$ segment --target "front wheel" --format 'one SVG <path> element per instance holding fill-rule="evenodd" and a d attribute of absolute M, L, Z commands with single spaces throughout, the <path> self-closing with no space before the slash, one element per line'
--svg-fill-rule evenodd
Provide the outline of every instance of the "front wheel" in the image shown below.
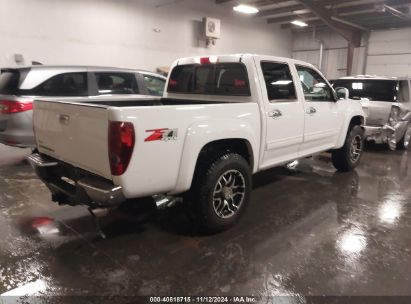
<path fill-rule="evenodd" d="M 239 219 L 245 210 L 250 200 L 251 184 L 251 171 L 248 163 L 242 156 L 232 153 L 228 153 L 217 157 L 213 160 L 204 164 L 200 164 L 195 177 L 194 183 L 189 195 L 191 206 L 195 213 L 199 225 L 203 232 L 208 233 L 214 233 L 226 230 L 235 224 Z"/>
<path fill-rule="evenodd" d="M 339 149 L 332 152 L 332 162 L 335 168 L 339 171 L 343 172 L 350 171 L 357 167 L 359 163 L 363 153 L 364 145 L 364 131 L 360 126 L 356 125 L 351 127 L 347 134 L 345 142 L 343 147 Z"/>
<path fill-rule="evenodd" d="M 397 149 L 404 150 L 408 149 L 411 138 L 411 123 L 408 123 L 405 133 L 403 137 L 400 141 L 397 146 Z"/>

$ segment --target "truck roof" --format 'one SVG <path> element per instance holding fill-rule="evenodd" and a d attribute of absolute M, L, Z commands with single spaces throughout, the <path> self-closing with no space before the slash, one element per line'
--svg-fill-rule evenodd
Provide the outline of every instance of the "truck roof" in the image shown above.
<path fill-rule="evenodd" d="M 264 55 L 258 54 L 240 53 L 238 54 L 208 54 L 189 57 L 181 58 L 176 60 L 175 65 L 184 64 L 190 64 L 195 63 L 200 58 L 204 58 L 204 57 L 220 59 L 221 62 L 240 61 L 241 58 L 265 58 L 265 59 L 269 58 L 269 60 L 281 62 L 290 62 L 298 65 L 302 65 L 314 67 L 315 66 L 310 63 L 290 58 L 278 56 Z"/>

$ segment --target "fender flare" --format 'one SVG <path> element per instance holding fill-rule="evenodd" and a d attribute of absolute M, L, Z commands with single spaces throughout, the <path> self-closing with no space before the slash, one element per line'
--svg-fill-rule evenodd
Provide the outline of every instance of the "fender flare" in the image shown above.
<path fill-rule="evenodd" d="M 237 119 L 216 119 L 194 123 L 188 129 L 185 138 L 183 150 L 181 155 L 180 166 L 175 188 L 170 194 L 176 194 L 184 192 L 190 189 L 198 159 L 201 151 L 206 145 L 216 141 L 236 139 L 246 141 L 251 148 L 254 161 L 252 171 L 255 172 L 258 167 L 259 152 L 258 150 L 260 139 L 260 134 L 255 134 L 254 128 L 246 121 L 240 121 Z"/>
<path fill-rule="evenodd" d="M 353 110 L 355 111 L 347 111 L 342 128 L 341 128 L 339 137 L 337 142 L 336 149 L 340 149 L 344 145 L 349 128 L 352 121 L 355 117 L 359 117 L 361 120 L 361 127 L 365 127 L 364 126 L 366 122 L 365 116 L 363 111 Z"/>

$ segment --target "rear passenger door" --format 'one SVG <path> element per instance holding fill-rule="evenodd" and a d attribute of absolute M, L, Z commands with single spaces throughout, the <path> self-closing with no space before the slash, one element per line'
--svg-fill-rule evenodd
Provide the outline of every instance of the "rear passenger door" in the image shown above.
<path fill-rule="evenodd" d="M 267 168 L 294 159 L 298 157 L 298 150 L 303 140 L 304 118 L 304 109 L 301 100 L 298 98 L 294 79 L 299 79 L 292 76 L 292 70 L 286 62 L 263 61 L 259 62 L 261 69 L 257 69 L 262 73 L 259 78 L 264 79 L 265 85 L 265 90 L 263 90 L 263 98 L 266 102 L 264 112 L 266 124 L 266 141 L 263 159 L 263 167 Z"/>
<path fill-rule="evenodd" d="M 320 73 L 311 67 L 300 65 L 296 65 L 296 67 L 300 81 L 300 85 L 304 95 L 305 101 L 305 112 L 304 141 L 301 147 L 300 156 L 310 155 L 310 154 L 326 150 L 335 146 L 342 121 L 342 115 L 339 115 L 339 106 L 333 90 Z"/>
<path fill-rule="evenodd" d="M 33 89 L 27 90 L 21 90 L 21 93 L 25 95 L 39 96 L 50 97 L 84 97 L 89 95 L 88 86 L 88 80 L 86 72 L 74 72 L 72 73 L 64 73 L 56 75 L 47 80 L 39 85 Z"/>

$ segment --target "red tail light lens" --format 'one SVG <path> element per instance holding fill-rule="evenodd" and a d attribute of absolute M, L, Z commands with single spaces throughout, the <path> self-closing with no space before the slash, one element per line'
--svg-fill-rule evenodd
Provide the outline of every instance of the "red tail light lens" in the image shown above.
<path fill-rule="evenodd" d="M 111 121 L 109 127 L 108 141 L 109 149 L 109 154 L 110 166 L 112 175 L 117 176 L 122 175 L 126 171 L 130 161 L 133 151 L 135 143 L 135 134 L 134 127 L 132 123 L 124 122 L 117 122 Z"/>
<path fill-rule="evenodd" d="M 209 57 L 203 57 L 201 58 L 200 59 L 200 63 L 203 64 L 210 64 L 211 62 Z"/>
<path fill-rule="evenodd" d="M 0 100 L 0 114 L 11 114 L 18 113 L 30 110 L 34 109 L 33 108 L 33 102 L 29 101 L 30 102 L 11 101 L 7 100 Z"/>

